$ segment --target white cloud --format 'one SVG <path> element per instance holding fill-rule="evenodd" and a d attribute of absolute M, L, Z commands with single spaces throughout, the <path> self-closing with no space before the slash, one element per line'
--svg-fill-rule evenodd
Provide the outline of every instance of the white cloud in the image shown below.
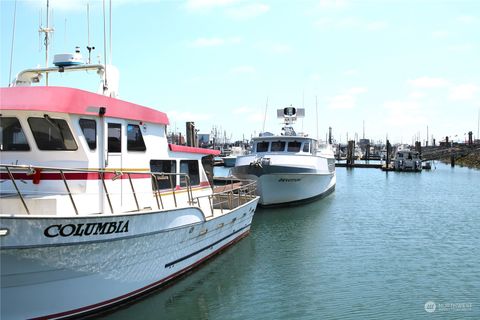
<path fill-rule="evenodd" d="M 457 21 L 458 21 L 465 24 L 471 24 L 475 22 L 476 22 L 477 18 L 473 16 L 463 15 L 465 16 L 461 16 L 457 17 Z"/>
<path fill-rule="evenodd" d="M 88 0 L 80 0 L 76 1 L 66 0 L 50 0 L 49 3 L 50 10 L 54 12 L 59 11 L 85 11 L 87 6 Z M 30 0 L 26 0 L 25 3 L 35 8 L 42 9 L 43 14 L 45 15 L 46 9 L 46 1 Z M 96 4 L 94 3 L 90 3 L 90 10 Z"/>
<path fill-rule="evenodd" d="M 192 10 L 200 10 L 209 9 L 217 7 L 224 7 L 230 5 L 239 1 L 240 0 L 188 0 L 186 4 L 187 9 Z"/>
<path fill-rule="evenodd" d="M 49 0 L 49 6 L 51 10 L 55 13 L 60 11 L 64 12 L 65 11 L 77 11 L 86 12 L 87 5 L 88 3 L 91 11 L 97 10 L 95 11 L 102 10 L 102 1 L 98 0 Z M 136 5 L 148 3 L 154 3 L 159 1 L 157 0 L 112 0 L 112 8 L 127 5 Z M 46 5 L 46 1 L 34 0 L 21 0 L 31 6 L 38 9 L 42 9 L 42 11 L 45 15 Z M 105 5 L 108 11 L 109 5 L 109 1 L 106 1 Z"/>
<path fill-rule="evenodd" d="M 467 52 L 472 50 L 473 46 L 472 44 L 463 44 L 459 45 L 455 45 L 448 47 L 448 50 L 455 53 L 462 53 Z"/>
<path fill-rule="evenodd" d="M 291 46 L 287 44 L 283 43 L 277 43 L 261 42 L 263 43 L 259 43 L 255 44 L 255 48 L 259 48 L 258 49 L 270 54 L 284 54 L 289 53 L 293 50 Z"/>
<path fill-rule="evenodd" d="M 343 74 L 349 76 L 353 76 L 358 74 L 358 70 L 354 69 L 351 69 L 344 71 Z"/>
<path fill-rule="evenodd" d="M 274 44 L 270 46 L 270 51 L 274 53 L 288 53 L 292 51 L 292 47 L 286 44 Z"/>
<path fill-rule="evenodd" d="M 415 87 L 422 88 L 436 88 L 445 87 L 449 85 L 449 81 L 443 78 L 438 78 L 423 76 L 425 77 L 416 78 L 418 79 L 408 80 L 409 84 Z"/>
<path fill-rule="evenodd" d="M 351 95 L 356 95 L 367 92 L 367 89 L 363 87 L 354 87 L 350 89 L 346 92 Z"/>
<path fill-rule="evenodd" d="M 237 37 L 225 38 L 220 38 L 216 37 L 208 38 L 201 37 L 193 41 L 190 45 L 190 46 L 195 47 L 206 47 L 219 46 L 229 44 L 237 44 L 241 42 L 241 38 Z"/>
<path fill-rule="evenodd" d="M 370 31 L 380 30 L 386 28 L 387 26 L 387 22 L 383 21 L 374 21 L 370 22 L 367 22 L 366 25 L 366 29 Z"/>
<path fill-rule="evenodd" d="M 407 129 L 408 126 L 417 126 L 425 123 L 425 118 L 421 112 L 421 107 L 419 103 L 415 101 L 388 101 L 384 103 L 385 110 L 387 108 L 388 115 L 386 119 L 386 123 L 392 126 L 402 127 L 403 129 Z"/>
<path fill-rule="evenodd" d="M 246 5 L 228 8 L 226 11 L 227 16 L 228 16 L 234 19 L 241 20 L 247 19 L 251 18 L 256 17 L 269 11 L 270 9 L 269 5 L 258 3 L 252 3 Z"/>
<path fill-rule="evenodd" d="M 336 109 L 351 109 L 355 107 L 357 101 L 357 97 L 359 94 L 367 92 L 367 89 L 362 87 L 354 87 L 344 91 L 342 94 L 332 97 L 329 102 L 329 108 Z"/>
<path fill-rule="evenodd" d="M 435 38 L 439 39 L 440 38 L 446 38 L 450 36 L 452 34 L 449 31 L 440 30 L 432 32 L 432 37 Z"/>
<path fill-rule="evenodd" d="M 320 29 L 352 29 L 368 31 L 377 31 L 385 28 L 389 25 L 386 21 L 371 21 L 363 20 L 353 17 L 346 17 L 339 19 L 334 19 L 327 17 L 322 17 L 313 22 L 314 26 Z"/>
<path fill-rule="evenodd" d="M 232 111 L 233 114 L 241 114 L 252 113 L 253 111 L 253 109 L 247 106 L 242 106 L 233 110 Z"/>
<path fill-rule="evenodd" d="M 342 94 L 344 95 L 338 95 L 330 99 L 329 108 L 336 109 L 350 109 L 354 107 L 355 105 L 355 97 L 347 94 Z"/>
<path fill-rule="evenodd" d="M 415 99 L 419 99 L 425 97 L 426 95 L 426 94 L 422 92 L 414 91 L 409 94 L 409 98 Z"/>
<path fill-rule="evenodd" d="M 218 46 L 223 45 L 225 42 L 225 40 L 220 38 L 198 38 L 191 43 L 191 46 L 196 47 L 201 47 Z"/>
<path fill-rule="evenodd" d="M 339 9 L 343 8 L 347 6 L 347 1 L 345 0 L 320 0 L 319 2 L 319 6 L 320 8 L 329 9 Z"/>
<path fill-rule="evenodd" d="M 474 98 L 476 94 L 476 93 L 480 91 L 480 86 L 473 84 L 460 84 L 462 85 L 453 86 L 450 90 L 449 95 L 449 99 L 454 100 L 470 100 Z"/>
<path fill-rule="evenodd" d="M 310 79 L 314 81 L 318 81 L 321 80 L 321 76 L 320 75 L 315 73 L 314 75 L 313 73 L 310 77 Z"/>
<path fill-rule="evenodd" d="M 236 74 L 240 74 L 255 73 L 256 71 L 256 70 L 253 66 L 243 65 L 241 66 L 237 66 L 231 69 L 231 72 Z"/>
<path fill-rule="evenodd" d="M 177 121 L 179 122 L 194 121 L 203 121 L 213 119 L 213 115 L 204 113 L 181 112 L 174 110 L 172 110 L 167 112 L 168 116 L 170 120 L 170 123 L 173 123 Z"/>

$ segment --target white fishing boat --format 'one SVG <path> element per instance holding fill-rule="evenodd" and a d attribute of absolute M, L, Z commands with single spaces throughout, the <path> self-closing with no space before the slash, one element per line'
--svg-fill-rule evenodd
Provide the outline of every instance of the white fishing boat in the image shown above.
<path fill-rule="evenodd" d="M 410 151 L 412 150 L 402 148 L 401 150 L 397 150 L 395 154 L 394 163 L 394 170 L 399 171 L 422 171 L 422 160 L 419 152 L 415 151 Z"/>
<path fill-rule="evenodd" d="M 320 198 L 328 194 L 334 190 L 336 182 L 335 161 L 334 154 L 330 144 L 320 144 L 317 140 L 304 135 L 297 134 L 291 125 L 300 117 L 304 117 L 304 109 L 289 107 L 277 111 L 278 117 L 284 120 L 283 134 L 279 135 L 263 134 L 252 139 L 252 150 L 250 154 L 237 157 L 235 167 L 231 169 L 234 176 L 243 179 L 252 179 L 257 181 L 257 193 L 260 197 L 260 204 L 265 206 L 272 205 L 288 205 Z"/>
<path fill-rule="evenodd" d="M 160 286 L 186 272 L 248 235 L 258 199 L 254 183 L 242 183 L 223 192 L 214 192 L 210 178 L 211 161 L 217 151 L 169 144 L 166 135 L 169 120 L 163 112 L 113 98 L 117 91 L 111 86 L 115 81 L 106 78 L 104 65 L 78 65 L 59 62 L 59 67 L 29 69 L 20 73 L 13 87 L 1 88 L 0 144 L 0 223 L 1 319 L 60 318 L 86 315 L 125 302 Z M 67 87 L 29 86 L 47 73 L 76 71 L 95 70 L 101 77 L 100 94 Z"/>
<path fill-rule="evenodd" d="M 236 158 L 239 156 L 244 155 L 246 154 L 246 150 L 241 146 L 233 146 L 227 156 L 221 158 L 223 162 L 224 167 L 233 167 L 235 166 Z"/>

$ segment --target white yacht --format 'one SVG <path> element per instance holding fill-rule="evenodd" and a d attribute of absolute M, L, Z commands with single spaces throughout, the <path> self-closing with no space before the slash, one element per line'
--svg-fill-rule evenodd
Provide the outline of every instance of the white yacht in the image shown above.
<path fill-rule="evenodd" d="M 187 272 L 249 234 L 250 226 L 258 200 L 252 183 L 237 184 L 226 192 L 214 192 L 207 167 L 219 151 L 168 144 L 166 132 L 169 121 L 165 113 L 115 98 L 114 81 L 106 81 L 105 65 L 80 65 L 67 62 L 54 67 L 30 69 L 20 73 L 12 87 L 0 89 L 1 102 L 0 127 L 0 315 L 0 319 L 67 318 L 88 315 L 135 298 Z M 100 93 L 93 93 L 73 88 L 46 86 L 30 86 L 48 73 L 80 71 L 95 70 L 101 77 Z"/>
<path fill-rule="evenodd" d="M 401 148 L 403 149 L 397 151 L 395 154 L 394 163 L 394 171 L 422 171 L 422 160 L 419 152 Z"/>
<path fill-rule="evenodd" d="M 277 110 L 277 116 L 285 121 L 281 135 L 263 134 L 252 139 L 251 154 L 237 157 L 235 167 L 231 169 L 232 175 L 242 179 L 252 179 L 257 181 L 257 193 L 260 197 L 260 204 L 264 206 L 277 205 L 290 205 L 323 197 L 333 191 L 336 183 L 335 160 L 331 145 L 321 144 L 316 140 L 296 133 L 291 125 L 300 117 L 304 117 L 304 109 L 299 109 L 292 107 Z"/>
<path fill-rule="evenodd" d="M 224 157 L 222 157 L 224 167 L 234 167 L 235 165 L 236 159 L 238 156 L 245 155 L 246 153 L 246 151 L 244 147 L 242 146 L 233 146 L 230 151 L 228 155 Z"/>

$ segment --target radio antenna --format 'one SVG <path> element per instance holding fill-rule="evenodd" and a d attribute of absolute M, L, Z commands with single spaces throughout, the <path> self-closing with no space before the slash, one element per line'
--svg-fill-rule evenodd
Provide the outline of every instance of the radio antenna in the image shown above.
<path fill-rule="evenodd" d="M 265 110 L 263 123 L 262 132 L 262 134 L 265 130 L 265 126 L 267 113 L 268 105 L 268 96 L 267 96 Z"/>
<path fill-rule="evenodd" d="M 45 67 L 48 68 L 48 64 L 49 46 L 50 38 L 49 33 L 53 33 L 54 29 L 49 26 L 49 0 L 47 0 L 47 4 L 46 23 L 46 27 L 41 26 L 39 29 L 39 33 L 44 33 L 45 35 L 44 41 L 45 49 Z M 46 79 L 46 86 L 48 86 L 48 72 L 45 73 Z"/>
<path fill-rule="evenodd" d="M 14 47 L 15 32 L 16 22 L 16 16 L 17 0 L 15 0 L 14 6 L 13 23 L 12 37 L 11 48 L 10 60 L 9 79 L 9 86 L 11 83 L 11 78 L 13 61 Z"/>
<path fill-rule="evenodd" d="M 104 37 L 104 62 L 105 66 L 104 73 L 104 83 L 103 88 L 104 94 L 107 89 L 108 89 L 107 76 L 107 56 L 106 33 L 106 17 L 105 4 L 105 0 L 103 0 L 103 17 Z"/>
<path fill-rule="evenodd" d="M 318 128 L 318 108 L 317 95 L 315 98 L 316 103 L 315 101 L 316 111 L 316 128 L 317 144 L 318 142 L 319 137 Z"/>
<path fill-rule="evenodd" d="M 87 3 L 87 41 L 88 59 L 87 64 L 91 64 L 91 51 L 95 49 L 95 47 L 94 46 L 90 46 L 90 20 L 89 7 L 89 3 Z"/>

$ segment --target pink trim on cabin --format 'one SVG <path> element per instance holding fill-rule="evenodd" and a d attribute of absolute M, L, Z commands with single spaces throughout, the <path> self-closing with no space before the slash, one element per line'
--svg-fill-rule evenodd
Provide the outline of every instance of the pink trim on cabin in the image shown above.
<path fill-rule="evenodd" d="M 121 100 L 74 88 L 58 87 L 51 86 L 47 87 L 43 86 L 35 87 L 18 87 L 0 88 L 0 109 L 5 110 L 37 111 L 66 113 L 84 115 L 98 115 L 98 107 L 106 107 L 105 117 L 119 118 L 168 125 L 169 121 L 165 113 L 149 108 Z"/>
<path fill-rule="evenodd" d="M 194 153 L 198 154 L 215 155 L 219 155 L 221 151 L 217 150 L 203 148 L 199 148 L 186 146 L 177 145 L 173 144 L 169 144 L 169 147 L 171 151 L 175 152 Z"/>

